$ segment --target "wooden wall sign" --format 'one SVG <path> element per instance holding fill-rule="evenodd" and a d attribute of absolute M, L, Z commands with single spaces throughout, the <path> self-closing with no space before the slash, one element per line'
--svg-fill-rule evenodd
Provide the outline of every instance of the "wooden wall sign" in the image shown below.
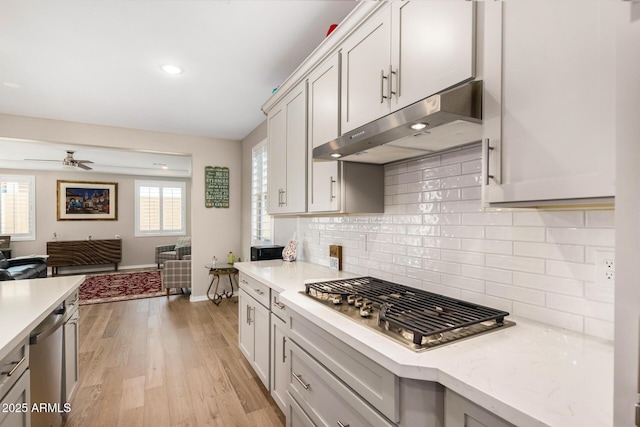
<path fill-rule="evenodd" d="M 219 167 L 205 166 L 205 207 L 209 208 L 213 207 L 220 208 L 229 208 L 229 167 Z"/>

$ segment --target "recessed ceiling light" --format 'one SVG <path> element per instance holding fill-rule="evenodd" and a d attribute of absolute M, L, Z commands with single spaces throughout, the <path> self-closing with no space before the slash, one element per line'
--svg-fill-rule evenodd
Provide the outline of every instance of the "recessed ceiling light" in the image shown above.
<path fill-rule="evenodd" d="M 332 156 L 330 157 L 336 158 L 340 158 L 342 155 L 339 153 L 334 153 L 330 155 Z"/>
<path fill-rule="evenodd" d="M 427 124 L 423 123 L 417 123 L 411 126 L 411 128 L 415 130 L 421 130 L 427 127 Z"/>
<path fill-rule="evenodd" d="M 163 71 L 164 71 L 169 74 L 180 74 L 184 71 L 179 67 L 174 65 L 168 64 L 166 64 L 161 67 Z"/>
<path fill-rule="evenodd" d="M 7 87 L 14 89 L 18 89 L 22 87 L 18 84 L 13 82 L 3 82 L 2 84 Z"/>

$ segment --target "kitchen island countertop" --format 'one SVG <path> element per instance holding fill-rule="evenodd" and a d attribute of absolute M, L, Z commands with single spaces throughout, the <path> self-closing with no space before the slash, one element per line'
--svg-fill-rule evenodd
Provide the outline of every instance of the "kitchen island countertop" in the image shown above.
<path fill-rule="evenodd" d="M 43 320 L 73 292 L 84 281 L 85 275 L 48 278 L 25 280 L 18 280 L 0 281 L 0 360 L 11 351 Z"/>
<path fill-rule="evenodd" d="M 237 264 L 239 270 L 280 292 L 280 300 L 291 309 L 400 377 L 437 382 L 517 426 L 610 427 L 613 423 L 613 346 L 610 342 L 525 319 L 508 317 L 516 322 L 516 326 L 460 341 L 430 350 L 417 353 L 407 349 L 378 333 L 360 325 L 337 312 L 301 294 L 305 280 L 358 276 L 350 273 L 333 271 L 325 267 L 299 261 L 288 263 L 279 260 Z"/>

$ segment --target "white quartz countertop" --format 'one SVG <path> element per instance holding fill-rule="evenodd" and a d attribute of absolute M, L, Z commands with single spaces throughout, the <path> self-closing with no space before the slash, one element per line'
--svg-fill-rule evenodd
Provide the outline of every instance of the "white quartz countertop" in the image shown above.
<path fill-rule="evenodd" d="M 0 281 L 0 360 L 10 352 L 41 322 L 75 290 L 79 287 L 86 276 L 69 276 L 28 280 L 18 280 Z"/>
<path fill-rule="evenodd" d="M 613 424 L 613 348 L 612 343 L 524 319 L 508 317 L 516 322 L 515 326 L 419 353 L 414 352 L 301 294 L 305 280 L 356 276 L 348 273 L 332 271 L 325 267 L 302 262 L 264 261 L 238 264 L 238 269 L 280 292 L 280 301 L 315 324 L 400 377 L 435 381 L 518 426 L 609 427 Z"/>

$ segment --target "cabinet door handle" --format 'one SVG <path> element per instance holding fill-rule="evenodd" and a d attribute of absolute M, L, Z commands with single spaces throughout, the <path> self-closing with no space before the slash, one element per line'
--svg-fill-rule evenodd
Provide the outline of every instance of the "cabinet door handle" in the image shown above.
<path fill-rule="evenodd" d="M 389 96 L 385 96 L 384 87 L 384 82 L 388 77 L 384 75 L 384 70 L 381 70 L 381 103 L 384 103 L 384 100 L 389 98 L 387 97 Z"/>
<path fill-rule="evenodd" d="M 332 175 L 330 178 L 330 201 L 333 201 L 336 197 L 334 189 L 337 182 L 333 177 Z"/>
<path fill-rule="evenodd" d="M 24 357 L 22 357 L 20 361 L 16 362 L 12 362 L 10 363 L 15 363 L 15 365 L 11 371 L 7 372 L 2 372 L 2 374 L 8 376 L 6 377 L 11 377 L 25 360 L 26 360 L 26 356 Z"/>
<path fill-rule="evenodd" d="M 391 95 L 395 95 L 398 99 L 400 96 L 400 92 L 399 73 L 399 69 L 395 70 L 395 71 L 391 69 L 390 71 L 391 79 L 391 83 L 393 83 L 394 79 L 394 75 L 395 77 L 395 91 L 391 91 Z"/>
<path fill-rule="evenodd" d="M 349 424 L 344 424 L 340 421 L 338 419 L 337 423 L 338 427 L 349 427 Z"/>
<path fill-rule="evenodd" d="M 490 154 L 493 149 L 494 149 L 490 144 L 490 139 L 486 138 L 488 139 L 485 139 L 485 171 L 486 169 L 485 185 L 489 185 L 490 183 L 490 179 L 494 179 L 494 175 L 490 175 Z"/>
<path fill-rule="evenodd" d="M 251 308 L 249 304 L 247 304 L 246 315 L 246 320 L 247 324 L 251 325 L 251 319 L 250 314 Z"/>
<path fill-rule="evenodd" d="M 310 386 L 310 384 L 305 384 L 301 377 L 301 374 L 300 376 L 293 372 L 292 373 L 292 374 L 296 380 L 300 383 L 305 390 L 308 390 Z"/>
<path fill-rule="evenodd" d="M 282 341 L 282 362 L 284 365 L 286 358 L 286 350 L 285 346 L 286 342 L 286 337 L 283 336 Z"/>

